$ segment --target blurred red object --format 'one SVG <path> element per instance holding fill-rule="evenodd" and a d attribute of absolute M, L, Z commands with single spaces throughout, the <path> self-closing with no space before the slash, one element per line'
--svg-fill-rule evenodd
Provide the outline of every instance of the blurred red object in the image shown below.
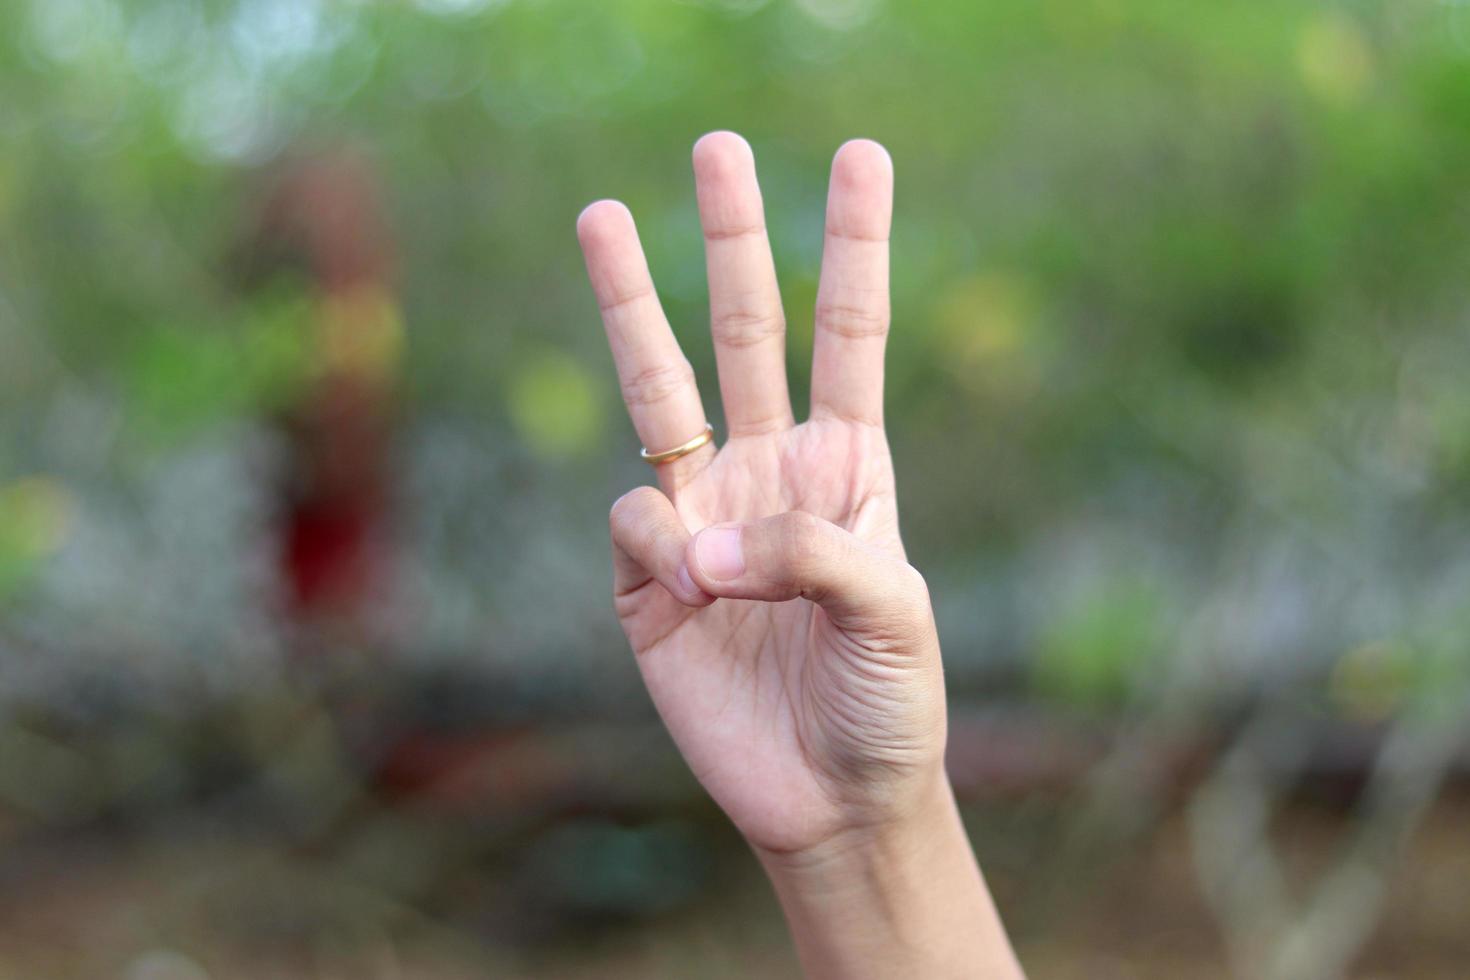
<path fill-rule="evenodd" d="M 355 153 L 340 150 L 310 154 L 284 167 L 266 196 L 250 244 L 252 268 L 257 272 L 299 271 L 309 283 L 314 309 L 308 346 L 314 359 L 313 381 L 301 399 L 285 413 L 284 427 L 292 450 L 282 488 L 282 578 L 293 616 L 304 623 L 325 623 L 355 639 L 370 628 L 371 612 L 380 606 L 387 580 L 385 551 L 391 397 L 403 330 L 392 286 L 394 261 L 376 181 L 367 162 Z"/>

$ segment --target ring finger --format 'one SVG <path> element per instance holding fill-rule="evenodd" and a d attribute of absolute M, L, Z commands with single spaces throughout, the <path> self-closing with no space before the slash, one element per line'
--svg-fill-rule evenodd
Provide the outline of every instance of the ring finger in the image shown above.
<path fill-rule="evenodd" d="M 623 204 L 613 201 L 599 201 L 587 207 L 577 221 L 578 234 L 615 363 L 623 397 L 638 435 L 647 450 L 656 453 L 685 443 L 705 430 L 706 418 L 691 366 L 683 354 L 661 308 L 631 214 Z M 714 457 L 714 444 L 708 443 L 693 452 L 657 466 L 661 486 L 671 495 Z"/>

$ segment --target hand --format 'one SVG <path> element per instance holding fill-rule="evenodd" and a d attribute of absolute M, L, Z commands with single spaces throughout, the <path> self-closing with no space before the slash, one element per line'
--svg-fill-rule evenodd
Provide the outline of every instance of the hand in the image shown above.
<path fill-rule="evenodd" d="M 844 144 L 833 162 L 815 326 L 809 419 L 795 424 L 785 377 L 785 323 L 750 146 L 733 133 L 713 133 L 697 142 L 692 156 L 707 260 L 712 330 L 729 438 L 657 467 L 661 491 L 642 486 L 618 500 L 611 513 L 616 608 L 654 702 L 695 775 L 742 832 L 771 872 L 809 971 L 844 976 L 967 976 L 984 961 L 1003 973 L 1015 969 L 959 823 L 943 768 L 946 722 L 939 648 L 924 580 L 906 561 L 898 528 L 892 465 L 883 428 L 883 356 L 889 324 L 888 257 L 893 168 L 884 148 L 867 140 Z M 584 210 L 577 227 L 630 414 L 643 445 L 655 453 L 683 444 L 704 431 L 706 420 L 694 377 L 661 310 L 630 213 L 619 203 L 603 200 Z"/>
<path fill-rule="evenodd" d="M 893 175 L 887 153 L 874 142 L 845 144 L 834 160 L 815 331 L 810 419 L 794 424 L 785 375 L 785 324 L 750 147 L 737 135 L 715 132 L 695 145 L 694 165 L 707 259 L 712 328 L 730 439 L 657 468 L 663 492 L 645 486 L 623 497 L 613 509 L 616 607 L 655 703 L 696 776 L 755 847 L 776 851 L 804 850 L 845 830 L 891 820 L 924 782 L 940 778 L 945 724 L 939 654 L 924 582 L 905 560 L 898 529 L 892 466 L 882 424 L 883 353 L 889 321 L 887 249 Z M 704 430 L 706 421 L 694 377 L 660 308 L 630 214 L 616 202 L 597 202 L 584 211 L 578 228 L 630 413 L 643 444 L 654 452 L 683 443 Z"/>

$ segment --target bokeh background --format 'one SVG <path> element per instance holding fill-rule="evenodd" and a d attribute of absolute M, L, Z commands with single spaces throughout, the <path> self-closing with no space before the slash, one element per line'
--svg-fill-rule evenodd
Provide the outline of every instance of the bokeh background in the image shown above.
<path fill-rule="evenodd" d="M 908 548 L 935 593 L 953 706 L 951 767 L 980 857 L 1035 977 L 1460 977 L 1470 956 L 1470 793 L 1470 5 L 1457 0 L 1208 3 L 1171 0 L 356 0 L 12 0 L 0 6 L 0 976 L 54 978 L 795 976 L 784 929 L 755 864 L 685 771 L 654 718 L 609 607 L 605 508 L 646 474 L 624 415 L 571 228 L 586 201 L 616 195 L 635 211 L 667 311 L 717 410 L 688 148 L 703 131 L 732 127 L 755 146 L 789 318 L 794 397 L 804 403 L 827 166 L 840 141 L 859 134 L 887 144 L 898 172 L 888 410 Z"/>

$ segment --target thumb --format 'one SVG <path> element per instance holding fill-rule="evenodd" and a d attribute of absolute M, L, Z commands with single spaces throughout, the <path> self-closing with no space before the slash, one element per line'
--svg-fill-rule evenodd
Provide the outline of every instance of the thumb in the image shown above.
<path fill-rule="evenodd" d="M 928 592 L 921 575 L 906 562 L 874 549 L 847 531 L 809 513 L 794 511 L 743 524 L 717 524 L 702 529 L 688 543 L 686 560 L 692 578 L 703 591 L 713 596 L 778 602 L 803 597 L 821 606 L 836 626 L 848 632 L 917 639 L 934 634 Z"/>

